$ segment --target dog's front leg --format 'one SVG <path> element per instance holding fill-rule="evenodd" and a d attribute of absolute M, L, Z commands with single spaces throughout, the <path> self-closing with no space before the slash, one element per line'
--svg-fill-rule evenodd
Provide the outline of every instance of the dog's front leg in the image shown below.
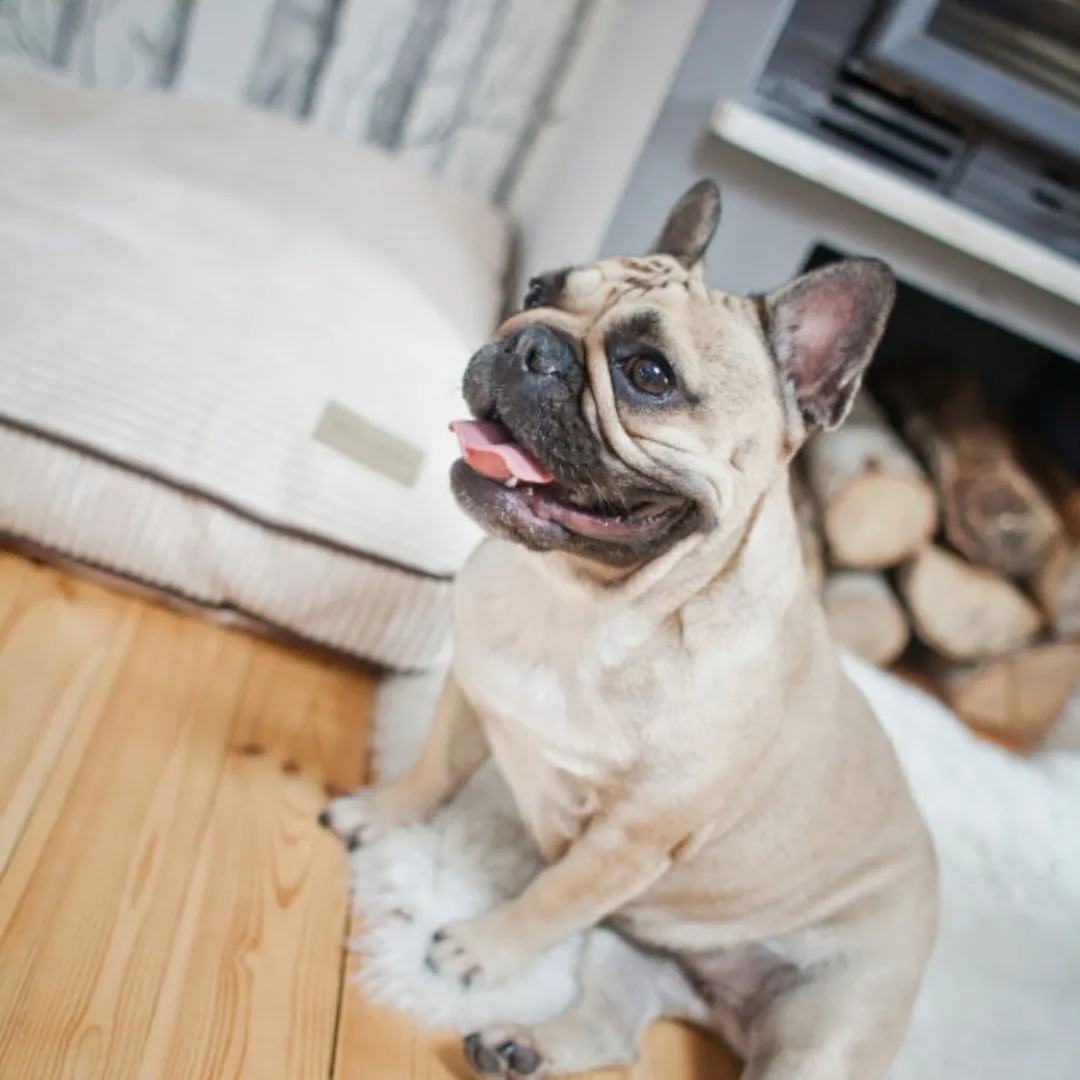
<path fill-rule="evenodd" d="M 435 933 L 427 958 L 428 968 L 469 986 L 498 982 L 518 971 L 539 954 L 566 937 L 598 923 L 640 895 L 664 875 L 673 862 L 674 853 L 685 846 L 690 833 L 646 795 L 629 803 L 617 804 L 593 821 L 560 859 L 542 871 L 519 896 L 478 917 L 452 924 Z"/>
<path fill-rule="evenodd" d="M 489 748 L 479 719 L 451 672 L 447 676 L 437 703 L 431 728 L 419 755 L 412 767 L 400 777 L 375 787 L 363 789 L 333 801 L 320 816 L 320 823 L 336 832 L 351 849 L 369 843 L 393 829 L 425 821 L 468 780 L 488 756 Z"/>

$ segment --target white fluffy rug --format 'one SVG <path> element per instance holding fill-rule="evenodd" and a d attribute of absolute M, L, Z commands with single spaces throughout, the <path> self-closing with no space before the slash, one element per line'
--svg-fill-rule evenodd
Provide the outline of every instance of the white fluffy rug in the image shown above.
<path fill-rule="evenodd" d="M 890 1080 L 1076 1080 L 1080 1075 L 1080 751 L 1056 748 L 1024 761 L 972 736 L 950 712 L 920 691 L 849 657 L 849 671 L 869 698 L 894 743 L 935 838 L 942 869 L 943 928 L 906 1045 L 894 1067 Z M 489 764 L 432 825 L 397 834 L 353 856 L 354 903 L 367 930 L 357 945 L 363 956 L 361 977 L 370 996 L 412 1012 L 422 1024 L 469 1030 L 491 1021 L 540 1019 L 558 1012 L 572 998 L 578 941 L 566 942 L 513 982 L 487 991 L 464 992 L 428 973 L 421 962 L 431 933 L 444 922 L 477 913 L 520 888 L 540 866 L 500 778 Z M 407 767 L 424 737 L 440 682 L 439 676 L 397 676 L 383 681 L 377 698 L 375 744 L 379 769 L 388 776 Z"/>

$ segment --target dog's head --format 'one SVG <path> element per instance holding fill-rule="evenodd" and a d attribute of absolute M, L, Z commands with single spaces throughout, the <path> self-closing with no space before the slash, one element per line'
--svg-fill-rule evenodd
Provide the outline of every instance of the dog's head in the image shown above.
<path fill-rule="evenodd" d="M 707 180 L 692 187 L 670 213 L 652 253 L 642 258 L 616 258 L 543 275 L 532 280 L 522 310 L 503 324 L 494 341 L 473 356 L 464 375 L 464 397 L 475 419 L 455 425 L 464 455 L 452 468 L 452 488 L 462 507 L 490 532 L 539 550 L 561 550 L 617 567 L 650 561 L 690 533 L 738 526 L 812 430 L 842 422 L 883 330 L 896 291 L 889 268 L 877 260 L 850 259 L 813 272 L 764 297 L 744 298 L 712 290 L 705 283 L 701 259 L 719 220 L 719 191 Z"/>

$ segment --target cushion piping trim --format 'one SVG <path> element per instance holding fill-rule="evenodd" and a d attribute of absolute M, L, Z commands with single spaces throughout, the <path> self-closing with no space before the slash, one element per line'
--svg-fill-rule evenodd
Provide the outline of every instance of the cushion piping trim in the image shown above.
<path fill-rule="evenodd" d="M 150 468 L 127 460 L 70 437 L 4 414 L 0 412 L 0 426 L 31 438 L 54 444 L 128 472 L 182 494 L 199 498 L 233 515 L 268 531 L 346 556 L 356 558 L 414 577 L 437 582 L 451 582 L 455 574 L 423 570 L 317 534 L 299 527 L 287 525 L 256 513 L 231 500 L 177 480 Z"/>

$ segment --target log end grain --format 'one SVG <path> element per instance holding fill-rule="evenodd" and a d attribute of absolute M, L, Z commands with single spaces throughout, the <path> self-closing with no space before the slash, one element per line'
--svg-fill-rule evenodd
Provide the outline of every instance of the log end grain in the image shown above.
<path fill-rule="evenodd" d="M 938 512 L 936 499 L 930 485 L 919 475 L 867 472 L 847 485 L 823 510 L 823 525 L 832 560 L 839 566 L 856 569 L 883 569 L 904 561 L 927 544 L 936 529 Z"/>
<path fill-rule="evenodd" d="M 830 576 L 824 585 L 823 602 L 830 634 L 837 643 L 879 667 L 886 667 L 895 662 L 907 646 L 910 636 L 910 627 L 902 607 L 884 577 L 880 574 L 868 572 L 842 572 Z"/>
<path fill-rule="evenodd" d="M 1062 638 L 1080 637 L 1080 544 L 1061 539 L 1052 546 L 1043 563 L 1031 580 L 1031 589 L 1047 614 L 1056 635 Z"/>
<path fill-rule="evenodd" d="M 1080 679 L 1080 643 L 1051 642 L 1030 647 L 971 668 L 958 669 L 946 677 L 943 686 L 946 700 L 961 719 L 976 729 L 997 735 L 1015 744 L 1030 745 L 1045 736 L 1070 698 Z"/>
<path fill-rule="evenodd" d="M 916 631 L 925 643 L 942 655 L 954 661 L 970 661 L 996 657 L 1030 644 L 1043 624 L 1043 614 L 1015 585 L 993 571 L 973 565 L 941 547 L 929 546 L 902 568 L 898 576 L 899 587 Z"/>

